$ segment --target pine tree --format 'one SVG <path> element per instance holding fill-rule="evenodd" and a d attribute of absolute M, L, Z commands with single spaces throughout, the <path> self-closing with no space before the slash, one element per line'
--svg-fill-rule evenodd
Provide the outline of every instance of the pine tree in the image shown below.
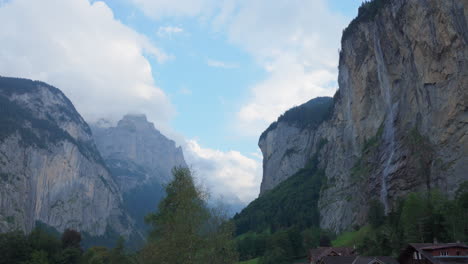
<path fill-rule="evenodd" d="M 147 216 L 146 220 L 152 227 L 148 244 L 142 252 L 140 257 L 144 263 L 196 264 L 201 263 L 217 263 L 222 264 L 235 263 L 237 258 L 232 239 L 233 228 L 228 224 L 220 220 L 218 215 L 208 209 L 204 201 L 204 194 L 200 189 L 195 186 L 191 171 L 187 168 L 179 168 L 173 168 L 174 179 L 166 188 L 167 197 L 160 202 L 157 213 L 154 213 Z"/>

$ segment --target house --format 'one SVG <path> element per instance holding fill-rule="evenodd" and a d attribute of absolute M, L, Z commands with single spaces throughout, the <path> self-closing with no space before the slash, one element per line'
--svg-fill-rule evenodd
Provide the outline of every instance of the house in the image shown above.
<path fill-rule="evenodd" d="M 425 243 L 411 243 L 403 250 L 398 259 L 400 264 L 461 264 L 463 263 L 468 264 L 468 246 L 464 244 L 460 243 L 447 243 L 443 244 Z"/>
<path fill-rule="evenodd" d="M 346 247 L 320 247 L 313 249 L 309 250 L 308 255 L 308 259 L 310 264 L 316 264 L 320 263 L 320 262 L 323 257 L 330 256 L 352 256 L 356 255 L 356 252 L 354 248 Z"/>
<path fill-rule="evenodd" d="M 324 256 L 318 264 L 398 264 L 397 260 L 394 258 L 386 256 L 374 256 L 368 257 L 370 256 Z"/>

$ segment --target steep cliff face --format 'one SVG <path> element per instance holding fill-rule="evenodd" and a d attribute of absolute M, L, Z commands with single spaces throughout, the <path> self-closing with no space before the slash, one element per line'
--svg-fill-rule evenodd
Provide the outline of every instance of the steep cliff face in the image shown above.
<path fill-rule="evenodd" d="M 112 173 L 122 191 L 123 197 L 124 207 L 136 222 L 141 231 L 145 229 L 144 219 L 145 215 L 156 210 L 157 205 L 164 195 L 163 185 L 172 179 L 172 168 L 176 166 L 187 166 L 185 162 L 181 147 L 176 147 L 175 142 L 167 138 L 158 131 L 152 123 L 148 122 L 144 115 L 126 115 L 118 122 L 117 126 L 113 127 L 103 120 L 97 123 L 92 125 L 93 134 L 98 148 L 104 159 L 106 164 Z"/>
<path fill-rule="evenodd" d="M 70 101 L 59 90 L 44 83 L 27 80 L 0 77 L 0 226 L 0 231 L 19 229 L 30 231 L 38 221 L 53 227 L 60 231 L 69 228 L 84 231 L 93 236 L 103 235 L 109 229 L 126 236 L 131 232 L 131 222 L 120 208 L 122 199 L 118 187 L 107 170 L 94 144 L 89 127 L 77 112 Z"/>
<path fill-rule="evenodd" d="M 315 131 L 319 124 L 325 120 L 328 116 L 332 106 L 332 98 L 326 97 L 316 98 L 302 105 L 288 111 L 283 115 L 263 133 L 259 141 L 259 146 L 263 155 L 263 178 L 260 192 L 261 196 L 265 191 L 270 190 L 305 166 L 310 158 L 312 147 L 315 139 Z"/>
<path fill-rule="evenodd" d="M 120 161 L 124 162 L 129 162 L 141 167 L 149 172 L 150 176 L 162 183 L 166 183 L 171 180 L 172 176 L 171 170 L 175 166 L 186 166 L 183 154 L 181 147 L 176 147 L 175 142 L 167 138 L 156 129 L 153 124 L 147 121 L 146 116 L 142 115 L 126 115 L 118 123 L 116 127 L 104 127 L 98 124 L 92 125 L 93 133 L 97 146 L 103 157 L 107 160 L 115 162 Z"/>
<path fill-rule="evenodd" d="M 383 203 L 387 212 L 393 208 L 398 198 L 412 191 L 437 188 L 451 196 L 461 182 L 468 180 L 468 84 L 468 2 L 461 0 L 446 1 L 428 0 L 375 0 L 361 8 L 358 16 L 344 32 L 339 67 L 339 90 L 335 96 L 332 117 L 316 128 L 303 130 L 296 134 L 288 134 L 287 142 L 310 142 L 297 160 L 298 165 L 315 154 L 321 142 L 327 142 L 319 152 L 320 167 L 325 170 L 326 182 L 322 188 L 319 204 L 321 227 L 341 231 L 355 224 L 362 224 L 366 221 L 367 201 L 377 199 Z M 260 144 L 261 150 L 285 154 L 295 144 L 287 143 L 276 148 L 274 144 Z M 276 175 L 265 170 L 263 182 L 270 182 Z M 292 168 L 289 173 L 284 173 L 283 178 L 291 176 L 298 169 Z M 264 167 L 271 167 L 266 155 Z"/>

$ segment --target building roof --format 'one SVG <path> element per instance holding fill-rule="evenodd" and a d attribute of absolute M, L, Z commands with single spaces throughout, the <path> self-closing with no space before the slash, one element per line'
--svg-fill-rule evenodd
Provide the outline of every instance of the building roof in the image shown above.
<path fill-rule="evenodd" d="M 324 256 L 322 259 L 322 263 L 325 264 L 352 264 L 353 262 L 356 258 L 356 256 Z"/>
<path fill-rule="evenodd" d="M 423 250 L 434 250 L 448 248 L 455 248 L 453 247 L 460 248 L 467 248 L 468 250 L 468 246 L 461 243 L 446 243 L 444 244 L 431 244 L 431 246 L 427 246 L 420 248 Z"/>
<path fill-rule="evenodd" d="M 350 256 L 354 255 L 355 251 L 355 249 L 348 247 L 320 247 L 313 249 L 309 250 L 309 257 L 311 260 L 316 261 L 328 255 L 333 253 L 333 252 L 340 256 Z"/>
<path fill-rule="evenodd" d="M 427 243 L 411 243 L 403 250 L 398 259 L 399 262 L 402 262 L 402 258 L 406 255 L 411 254 L 412 250 L 413 249 L 420 253 L 424 258 L 431 262 L 435 264 L 445 264 L 468 263 L 468 256 L 445 256 L 441 257 L 437 256 L 432 256 L 431 251 L 439 249 L 450 248 L 468 248 L 468 246 L 461 243 L 445 243 L 441 244 Z"/>
<path fill-rule="evenodd" d="M 398 262 L 394 258 L 386 256 L 326 256 L 322 258 L 322 263 L 325 264 L 372 264 L 376 262 L 380 263 L 381 264 L 398 264 Z"/>
<path fill-rule="evenodd" d="M 352 264 L 368 264 L 376 262 L 383 264 L 399 264 L 397 260 L 394 258 L 387 256 L 358 256 Z"/>

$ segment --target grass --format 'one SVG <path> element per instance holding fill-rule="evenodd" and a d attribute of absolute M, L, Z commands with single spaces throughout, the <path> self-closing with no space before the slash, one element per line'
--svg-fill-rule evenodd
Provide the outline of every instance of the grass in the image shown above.
<path fill-rule="evenodd" d="M 356 231 L 353 231 L 345 232 L 340 235 L 334 240 L 332 241 L 332 245 L 335 247 L 344 247 L 342 246 L 352 247 L 354 246 L 365 237 L 367 233 L 371 232 L 371 227 L 372 226 L 368 225 L 363 227 Z"/>
<path fill-rule="evenodd" d="M 255 258 L 255 259 L 248 260 L 246 261 L 238 262 L 238 264 L 258 264 L 259 260 L 259 258 Z"/>

